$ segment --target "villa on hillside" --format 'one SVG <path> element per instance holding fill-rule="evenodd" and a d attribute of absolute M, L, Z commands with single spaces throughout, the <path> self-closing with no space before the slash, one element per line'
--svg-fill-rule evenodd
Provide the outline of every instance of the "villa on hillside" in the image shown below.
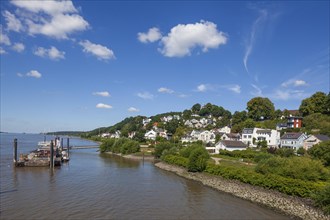
<path fill-rule="evenodd" d="M 327 135 L 315 134 L 317 135 L 309 135 L 303 142 L 303 147 L 306 151 L 307 150 L 314 146 L 315 145 L 320 143 L 324 141 L 329 141 L 330 139 Z"/>
<path fill-rule="evenodd" d="M 221 140 L 225 140 L 240 141 L 241 139 L 241 135 L 238 133 L 226 133 L 221 136 Z"/>
<path fill-rule="evenodd" d="M 243 142 L 249 146 L 254 147 L 256 147 L 258 142 L 261 141 L 265 141 L 267 142 L 267 146 L 272 147 L 277 147 L 279 144 L 280 134 L 281 133 L 276 130 L 271 129 L 253 128 L 244 128 L 242 132 L 242 142 Z"/>
<path fill-rule="evenodd" d="M 298 150 L 299 148 L 303 147 L 304 143 L 304 141 L 307 137 L 306 134 L 302 133 L 296 133 L 293 132 L 289 133 L 285 133 L 280 139 L 280 147 L 283 148 L 290 148 L 294 150 Z"/>
<path fill-rule="evenodd" d="M 214 147 L 206 147 L 206 148 L 210 154 L 219 154 L 220 150 L 226 150 L 230 151 L 239 150 L 246 150 L 246 149 L 248 146 L 244 143 L 241 141 L 223 140 L 216 143 Z"/>

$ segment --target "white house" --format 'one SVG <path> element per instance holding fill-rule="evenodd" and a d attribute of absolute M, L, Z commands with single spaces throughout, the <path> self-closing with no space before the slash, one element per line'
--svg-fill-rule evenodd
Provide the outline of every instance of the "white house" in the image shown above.
<path fill-rule="evenodd" d="M 241 135 L 238 133 L 225 133 L 220 137 L 222 141 L 223 140 L 231 140 L 240 141 L 241 139 Z"/>
<path fill-rule="evenodd" d="M 230 151 L 239 150 L 246 150 L 247 146 L 246 144 L 241 141 L 223 140 L 221 141 L 219 141 L 215 146 L 215 153 L 218 154 L 220 150 L 226 150 Z"/>
<path fill-rule="evenodd" d="M 320 135 L 320 134 L 318 135 L 310 135 L 304 140 L 303 145 L 304 149 L 307 150 L 314 146 L 314 145 L 318 144 L 323 141 L 329 141 L 330 139 L 329 137 L 325 135 Z"/>
<path fill-rule="evenodd" d="M 224 133 L 231 133 L 231 128 L 228 126 L 224 126 L 226 127 L 223 127 L 217 130 L 219 130 L 219 132 Z"/>
<path fill-rule="evenodd" d="M 211 131 L 206 131 L 208 130 L 201 132 L 199 136 L 198 140 L 200 140 L 206 143 L 215 143 L 215 134 Z"/>
<path fill-rule="evenodd" d="M 151 131 L 146 132 L 145 137 L 145 139 L 154 140 L 156 140 L 157 134 L 157 132 L 153 130 L 149 130 Z"/>
<path fill-rule="evenodd" d="M 266 141 L 268 146 L 276 147 L 279 145 L 280 133 L 279 131 L 271 129 L 253 128 L 244 128 L 242 132 L 242 142 L 243 142 L 249 146 L 254 147 L 258 146 L 257 145 L 258 141 Z"/>
<path fill-rule="evenodd" d="M 280 147 L 283 148 L 290 148 L 296 150 L 302 147 L 303 147 L 304 141 L 307 137 L 304 133 L 295 133 L 291 132 L 293 133 L 285 133 L 280 139 Z"/>

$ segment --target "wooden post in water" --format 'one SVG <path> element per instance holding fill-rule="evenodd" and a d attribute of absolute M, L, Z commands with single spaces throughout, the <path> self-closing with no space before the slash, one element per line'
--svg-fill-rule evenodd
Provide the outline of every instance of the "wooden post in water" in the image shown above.
<path fill-rule="evenodd" d="M 50 168 L 53 168 L 54 166 L 54 145 L 53 140 L 51 140 L 50 149 Z"/>
<path fill-rule="evenodd" d="M 17 138 L 15 138 L 14 141 L 13 158 L 13 161 L 16 166 L 17 164 Z"/>
<path fill-rule="evenodd" d="M 70 152 L 69 148 L 70 150 L 69 142 L 69 138 L 67 138 L 67 154 L 69 158 L 69 150 Z"/>

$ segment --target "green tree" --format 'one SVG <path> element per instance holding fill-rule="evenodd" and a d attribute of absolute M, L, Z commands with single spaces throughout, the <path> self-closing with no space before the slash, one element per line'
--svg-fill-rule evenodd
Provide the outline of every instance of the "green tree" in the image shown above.
<path fill-rule="evenodd" d="M 321 160 L 325 166 L 330 166 L 330 141 L 324 141 L 314 146 L 308 150 L 308 154 L 312 156 L 312 158 Z"/>
<path fill-rule="evenodd" d="M 308 132 L 313 133 L 317 133 L 324 134 L 330 136 L 330 115 L 320 114 L 322 113 L 315 113 L 304 117 L 303 121 L 303 125 Z"/>
<path fill-rule="evenodd" d="M 154 155 L 156 158 L 160 158 L 161 157 L 164 150 L 168 150 L 172 148 L 174 146 L 169 142 L 163 142 L 159 143 L 155 146 Z"/>
<path fill-rule="evenodd" d="M 304 116 L 306 116 L 315 113 L 326 113 L 329 107 L 327 106 L 326 105 L 327 101 L 327 97 L 325 93 L 321 92 L 317 92 L 310 97 L 303 100 L 302 100 L 301 104 L 299 108 L 300 113 Z"/>
<path fill-rule="evenodd" d="M 321 207 L 321 208 L 324 212 L 326 214 L 330 215 L 330 184 L 327 184 L 324 188 L 324 189 L 314 195 L 313 198 L 317 206 Z"/>
<path fill-rule="evenodd" d="M 209 160 L 209 155 L 205 148 L 203 147 L 197 147 L 199 148 L 195 148 L 191 153 L 189 157 L 188 164 L 188 166 L 187 167 L 189 172 L 201 172 L 205 170 L 206 168 L 208 158 Z"/>
<path fill-rule="evenodd" d="M 183 114 L 182 118 L 183 116 L 183 119 L 187 120 L 191 118 L 192 111 L 190 110 L 184 110 L 182 116 Z"/>
<path fill-rule="evenodd" d="M 235 125 L 240 123 L 246 120 L 247 118 L 247 112 L 245 111 L 240 111 L 242 112 L 236 111 L 235 112 L 233 115 L 232 120 L 232 125 Z"/>
<path fill-rule="evenodd" d="M 256 121 L 258 121 L 262 119 L 272 119 L 274 115 L 275 109 L 274 104 L 267 98 L 260 97 L 256 97 L 252 99 L 247 103 L 248 117 Z"/>
<path fill-rule="evenodd" d="M 192 106 L 191 111 L 196 114 L 198 114 L 201 109 L 201 105 L 198 103 L 196 103 L 196 104 Z"/>

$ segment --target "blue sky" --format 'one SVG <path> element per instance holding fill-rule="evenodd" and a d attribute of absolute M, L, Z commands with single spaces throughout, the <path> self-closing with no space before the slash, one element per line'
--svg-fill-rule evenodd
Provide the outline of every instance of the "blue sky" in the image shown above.
<path fill-rule="evenodd" d="M 303 99 L 318 91 L 329 93 L 329 1 L 278 1 L 274 2 L 234 1 L 163 1 L 157 2 L 141 1 L 57 1 L 24 1 L 1 1 L 1 18 L 0 47 L 1 69 L 1 131 L 16 132 L 36 132 L 68 130 L 88 131 L 98 127 L 113 125 L 126 117 L 140 115 L 150 116 L 170 111 L 182 111 L 189 108 L 196 103 L 205 104 L 209 102 L 224 107 L 232 112 L 245 110 L 247 101 L 256 96 L 268 97 L 274 104 L 276 109 L 297 109 Z"/>

